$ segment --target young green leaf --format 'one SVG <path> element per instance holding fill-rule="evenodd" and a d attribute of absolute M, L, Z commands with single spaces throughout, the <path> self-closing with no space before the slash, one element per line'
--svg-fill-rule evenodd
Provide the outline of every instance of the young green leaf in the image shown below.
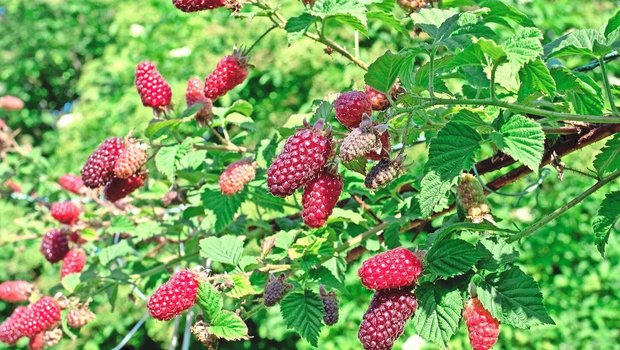
<path fill-rule="evenodd" d="M 542 32 L 536 28 L 528 28 L 520 28 L 513 37 L 512 35 L 506 42 L 501 45 L 506 53 L 507 60 L 514 66 L 519 68 L 543 54 L 543 48 L 541 42 L 543 38 Z"/>
<path fill-rule="evenodd" d="M 422 216 L 427 217 L 432 213 L 434 209 L 446 196 L 446 194 L 450 189 L 454 183 L 457 177 L 456 176 L 449 180 L 444 180 L 436 171 L 432 170 L 425 174 L 421 181 L 420 187 L 421 187 L 418 199 L 419 208 Z"/>
<path fill-rule="evenodd" d="M 178 154 L 180 149 L 180 145 L 174 145 L 169 147 L 163 147 L 159 150 L 155 156 L 155 163 L 156 167 L 159 172 L 167 177 L 170 181 L 174 181 L 175 175 L 177 154 Z"/>
<path fill-rule="evenodd" d="M 460 174 L 462 170 L 470 168 L 474 162 L 474 154 L 480 147 L 481 136 L 475 130 L 470 127 L 460 123 L 450 122 L 443 127 L 431 141 L 429 149 L 429 159 L 426 165 L 426 171 L 435 171 L 445 181 L 451 180 Z"/>
<path fill-rule="evenodd" d="M 200 282 L 197 297 L 197 302 L 204 312 L 204 315 L 207 322 L 209 322 L 218 315 L 221 311 L 223 307 L 223 299 L 220 293 L 211 285 L 207 283 Z"/>
<path fill-rule="evenodd" d="M 211 324 L 208 328 L 208 332 L 221 339 L 230 340 L 240 340 L 249 338 L 247 326 L 240 316 L 230 311 L 221 311 L 211 320 Z"/>
<path fill-rule="evenodd" d="M 544 146 L 545 136 L 541 126 L 538 122 L 521 115 L 513 115 L 504 122 L 499 128 L 499 133 L 492 136 L 496 144 L 500 149 L 525 165 L 537 173 L 544 151 Z"/>
<path fill-rule="evenodd" d="M 540 57 L 538 57 L 525 65 L 519 72 L 519 77 L 521 81 L 521 85 L 518 94 L 520 101 L 524 101 L 531 95 L 535 93 L 540 92 L 548 96 L 553 97 L 556 89 L 556 85 L 547 67 Z"/>
<path fill-rule="evenodd" d="M 441 285 L 427 282 L 422 284 L 415 289 L 415 294 L 418 300 L 418 308 L 413 319 L 414 326 L 418 334 L 427 341 L 437 344 L 442 348 L 446 348 L 448 342 L 457 330 L 459 324 L 464 303 L 463 299 L 459 290 L 452 288 L 447 288 Z"/>
<path fill-rule="evenodd" d="M 318 346 L 318 338 L 322 327 L 323 309 L 322 303 L 320 297 L 312 291 L 306 290 L 307 291 L 290 293 L 280 302 L 280 309 L 283 317 L 286 322 L 288 327 L 293 329 L 297 332 L 313 346 Z"/>
<path fill-rule="evenodd" d="M 517 267 L 513 267 L 499 274 L 495 273 L 488 276 L 478 285 L 477 292 L 479 298 L 485 308 L 502 323 L 508 324 L 518 328 L 529 328 L 532 326 L 543 324 L 555 324 L 544 307 L 542 295 L 536 282 Z"/>
<path fill-rule="evenodd" d="M 575 111 L 579 114 L 587 114 L 600 115 L 603 113 L 604 105 L 601 88 L 589 76 L 582 74 L 572 72 L 565 68 L 553 68 L 551 73 L 557 85 L 558 92 L 565 93 L 567 98 L 571 103 Z"/>
<path fill-rule="evenodd" d="M 594 162 L 594 166 L 599 176 L 603 176 L 606 174 L 614 172 L 620 170 L 620 135 L 618 134 L 611 139 L 607 141 L 605 145 L 601 150 L 595 157 Z"/>
<path fill-rule="evenodd" d="M 257 293 L 252 286 L 250 282 L 248 274 L 231 274 L 227 276 L 233 283 L 233 287 L 226 291 L 226 295 L 232 298 L 241 298 L 248 295 L 258 294 Z"/>
<path fill-rule="evenodd" d="M 606 39 L 600 30 L 590 29 L 580 29 L 567 34 L 546 45 L 545 46 L 545 56 L 550 57 L 560 57 L 578 55 L 583 55 L 592 58 L 597 58 L 598 54 L 595 51 L 595 47 L 600 44 L 606 43 Z"/>
<path fill-rule="evenodd" d="M 603 201 L 596 216 L 593 218 L 592 225 L 594 231 L 596 244 L 600 253 L 604 255 L 605 247 L 607 243 L 612 229 L 620 217 L 620 191 L 616 191 L 608 194 Z"/>
<path fill-rule="evenodd" d="M 226 235 L 221 237 L 208 237 L 201 240 L 200 243 L 201 252 L 200 250 L 201 257 L 211 259 L 214 261 L 230 265 L 237 265 L 241 257 L 244 242 L 237 237 L 230 235 Z"/>
<path fill-rule="evenodd" d="M 289 18 L 286 24 L 285 29 L 288 34 L 288 40 L 289 44 L 293 44 L 293 43 L 301 38 L 315 21 L 317 18 L 308 13 L 304 13 L 299 16 Z"/>
<path fill-rule="evenodd" d="M 247 194 L 245 191 L 240 192 L 233 196 L 228 196 L 222 195 L 220 191 L 206 189 L 202 195 L 202 202 L 204 207 L 212 211 L 216 218 L 214 230 L 218 232 L 230 224 L 233 220 L 235 215 L 245 201 Z"/>
<path fill-rule="evenodd" d="M 403 56 L 387 51 L 387 52 L 370 65 L 368 71 L 365 75 L 365 80 L 366 84 L 371 86 L 381 92 L 388 93 L 394 84 L 401 70 L 401 67 L 404 61 Z"/>
<path fill-rule="evenodd" d="M 531 27 L 535 26 L 534 22 L 525 14 L 516 8 L 505 3 L 497 0 L 485 0 L 479 5 L 482 7 L 486 7 L 491 10 L 485 18 L 485 22 L 491 22 L 498 23 L 503 25 L 510 26 L 506 19 L 510 19 L 523 26 L 527 27 Z"/>
<path fill-rule="evenodd" d="M 472 244 L 460 239 L 454 239 L 450 240 L 443 240 L 433 245 L 426 255 L 426 268 L 435 275 L 441 277 L 450 277 L 463 274 L 468 271 L 482 258 L 482 254 Z"/>

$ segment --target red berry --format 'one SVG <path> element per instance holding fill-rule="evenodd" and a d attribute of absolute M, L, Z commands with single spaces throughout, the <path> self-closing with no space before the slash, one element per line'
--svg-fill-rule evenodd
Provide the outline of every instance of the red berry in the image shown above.
<path fill-rule="evenodd" d="M 69 274 L 76 273 L 80 273 L 83 269 L 86 263 L 86 256 L 85 252 L 81 249 L 74 249 L 69 251 L 63 259 L 61 269 L 61 278 L 62 278 Z"/>
<path fill-rule="evenodd" d="M 368 152 L 364 154 L 364 158 L 370 160 L 379 161 L 382 159 L 389 157 L 390 151 L 391 149 L 390 136 L 388 131 L 384 131 L 384 132 L 379 134 L 379 140 L 381 143 L 381 147 L 380 151 L 374 150 Z"/>
<path fill-rule="evenodd" d="M 125 179 L 138 172 L 145 164 L 148 158 L 147 150 L 148 146 L 135 140 L 131 140 L 126 144 L 126 148 L 122 151 L 115 163 L 114 170 L 114 175 L 119 178 Z"/>
<path fill-rule="evenodd" d="M 68 244 L 68 240 L 66 235 L 63 231 L 56 229 L 52 229 L 45 234 L 43 238 L 40 246 L 40 250 L 46 259 L 51 263 L 55 263 L 63 259 L 69 250 Z"/>
<path fill-rule="evenodd" d="M 478 298 L 471 298 L 466 303 L 463 314 L 469 334 L 470 342 L 474 350 L 488 350 L 497 342 L 499 335 L 499 329 L 500 323 L 491 315 L 489 311 L 484 308 Z"/>
<path fill-rule="evenodd" d="M 0 326 L 0 341 L 11 345 L 15 344 L 23 335 L 19 329 L 20 322 L 23 316 L 27 311 L 27 307 L 18 306 L 13 312 Z"/>
<path fill-rule="evenodd" d="M 374 290 L 390 289 L 403 287 L 413 285 L 421 274 L 423 268 L 422 263 L 418 257 L 408 249 L 400 247 L 377 255 L 364 261 L 358 272 L 360 278 L 363 285 L 368 288 Z"/>
<path fill-rule="evenodd" d="M 52 204 L 50 211 L 52 216 L 58 221 L 63 224 L 71 225 L 75 223 L 78 219 L 80 214 L 80 209 L 76 205 L 71 202 L 59 202 Z"/>
<path fill-rule="evenodd" d="M 56 300 L 48 296 L 44 296 L 33 304 L 29 305 L 26 311 L 23 315 L 19 324 L 19 329 L 24 336 L 31 337 L 35 336 L 35 335 L 53 327 L 60 321 L 61 314 L 61 310 Z"/>
<path fill-rule="evenodd" d="M 225 195 L 232 195 L 242 190 L 244 186 L 255 178 L 256 171 L 255 164 L 251 159 L 244 159 L 230 164 L 220 176 L 219 181 L 220 191 Z"/>
<path fill-rule="evenodd" d="M 124 198 L 139 188 L 144 186 L 146 179 L 146 175 L 142 173 L 137 173 L 126 179 L 113 178 L 110 182 L 107 183 L 104 189 L 104 195 L 107 200 L 111 202 L 114 202 Z"/>
<path fill-rule="evenodd" d="M 28 346 L 28 350 L 44 350 L 45 348 L 44 332 L 42 332 L 30 338 L 30 340 Z"/>
<path fill-rule="evenodd" d="M 194 305 L 196 298 L 199 284 L 195 274 L 191 271 L 187 270 L 183 270 L 176 273 L 165 283 L 158 288 L 150 298 L 147 305 L 148 310 L 152 317 L 159 320 L 169 320 L 177 316 Z"/>
<path fill-rule="evenodd" d="M 212 107 L 212 101 L 204 96 L 204 85 L 200 79 L 193 77 L 188 80 L 185 97 L 186 97 L 186 103 L 188 108 L 198 103 L 202 104 L 203 106 L 195 115 L 196 120 L 203 126 L 207 123 L 206 122 L 213 118 Z"/>
<path fill-rule="evenodd" d="M 184 12 L 193 12 L 212 9 L 222 7 L 226 5 L 226 0 L 172 0 L 175 7 Z"/>
<path fill-rule="evenodd" d="M 219 61 L 215 69 L 205 80 L 204 95 L 209 99 L 214 100 L 224 95 L 245 80 L 248 74 L 247 65 L 247 58 L 237 53 L 226 56 Z"/>
<path fill-rule="evenodd" d="M 302 215 L 304 222 L 308 227 L 315 228 L 323 226 L 331 214 L 343 189 L 343 183 L 340 176 L 325 172 L 309 182 L 305 186 L 302 197 Z"/>
<path fill-rule="evenodd" d="M 144 106 L 151 107 L 155 109 L 165 108 L 170 105 L 172 95 L 170 86 L 157 70 L 152 62 L 144 61 L 137 65 L 135 73 L 135 84 Z"/>
<path fill-rule="evenodd" d="M 67 323 L 70 327 L 75 328 L 80 328 L 84 326 L 95 318 L 95 314 L 89 310 L 87 306 L 82 306 L 81 308 L 75 309 L 70 310 L 67 314 Z"/>
<path fill-rule="evenodd" d="M 371 116 L 372 114 L 372 107 L 370 102 L 366 97 L 365 93 L 358 91 L 352 91 L 343 93 L 335 100 L 334 105 L 337 120 L 346 127 L 350 129 L 358 127 L 360 124 L 364 115 Z"/>
<path fill-rule="evenodd" d="M 66 175 L 61 176 L 58 181 L 59 185 L 66 190 L 75 194 L 80 194 L 80 192 L 83 186 L 83 183 L 81 177 L 74 175 L 70 174 L 66 174 Z"/>
<path fill-rule="evenodd" d="M 284 197 L 292 194 L 315 177 L 325 165 L 332 154 L 331 136 L 329 131 L 325 131 L 316 127 L 322 125 L 321 121 L 315 127 L 311 128 L 307 127 L 298 131 L 287 140 L 282 151 L 276 158 L 268 169 L 267 176 L 268 191 L 274 195 Z"/>
<path fill-rule="evenodd" d="M 409 288 L 404 289 L 382 290 L 375 293 L 369 307 L 364 316 L 358 332 L 358 336 L 365 350 L 390 350 L 395 342 L 402 333 L 406 322 L 412 317 L 416 310 L 418 305 L 417 301 Z"/>
<path fill-rule="evenodd" d="M 16 111 L 21 110 L 24 106 L 24 102 L 19 98 L 14 96 L 6 95 L 8 96 L 4 96 L 0 97 L 0 108 L 7 110 Z"/>
<path fill-rule="evenodd" d="M 24 302 L 28 300 L 34 288 L 32 284 L 26 281 L 18 280 L 14 281 L 7 281 L 0 283 L 0 300 L 10 303 Z"/>
<path fill-rule="evenodd" d="M 12 180 L 10 179 L 9 179 L 4 182 L 4 186 L 8 188 L 11 192 L 16 193 L 22 193 L 22 189 L 20 185 Z"/>
<path fill-rule="evenodd" d="M 373 110 L 386 110 L 389 105 L 389 101 L 386 95 L 366 84 L 365 93 L 367 98 L 370 102 Z"/>
<path fill-rule="evenodd" d="M 82 180 L 85 186 L 92 188 L 97 188 L 107 183 L 113 176 L 113 172 L 116 161 L 124 149 L 126 144 L 122 138 L 107 138 L 89 157 L 81 171 Z"/>

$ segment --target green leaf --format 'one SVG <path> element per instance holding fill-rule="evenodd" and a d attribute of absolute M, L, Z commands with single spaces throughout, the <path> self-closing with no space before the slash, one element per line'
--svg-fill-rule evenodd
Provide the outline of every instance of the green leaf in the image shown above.
<path fill-rule="evenodd" d="M 520 102 L 526 99 L 531 95 L 537 92 L 541 92 L 553 98 L 556 88 L 556 84 L 551 75 L 549 70 L 540 57 L 526 64 L 519 72 L 519 76 L 521 81 L 521 85 L 518 94 Z"/>
<path fill-rule="evenodd" d="M 392 51 L 387 51 L 387 52 L 370 65 L 368 71 L 365 75 L 365 80 L 366 84 L 371 86 L 381 92 L 385 93 L 389 93 L 389 91 L 395 83 L 404 61 L 402 56 L 391 52 Z"/>
<path fill-rule="evenodd" d="M 219 338 L 232 341 L 236 340 L 249 339 L 248 330 L 247 326 L 240 316 L 230 311 L 221 311 L 211 320 L 211 324 L 208 328 L 209 333 Z"/>
<path fill-rule="evenodd" d="M 226 291 L 226 295 L 232 298 L 241 298 L 245 296 L 250 295 L 256 294 L 256 292 L 252 286 L 249 279 L 248 275 L 244 274 L 231 274 L 226 277 L 231 279 L 233 283 L 233 287 L 230 290 Z"/>
<path fill-rule="evenodd" d="M 307 291 L 290 293 L 281 301 L 280 306 L 281 313 L 288 327 L 293 329 L 297 332 L 313 346 L 318 346 L 318 338 L 320 334 L 322 326 L 323 310 L 322 302 L 319 296 L 312 291 L 306 290 Z"/>
<path fill-rule="evenodd" d="M 620 134 L 616 134 L 613 138 L 608 140 L 605 145 L 601 150 L 595 157 L 593 164 L 599 176 L 604 176 L 605 174 L 612 173 L 616 171 L 620 170 Z"/>
<path fill-rule="evenodd" d="M 499 148 L 537 173 L 541 162 L 544 151 L 544 147 L 545 135 L 540 124 L 537 122 L 521 115 L 513 115 L 502 124 L 499 129 L 499 134 L 494 134 L 493 138 Z"/>
<path fill-rule="evenodd" d="M 481 136 L 475 130 L 466 125 L 460 123 L 448 122 L 437 134 L 431 141 L 429 149 L 429 159 L 426 165 L 426 172 L 433 171 L 437 173 L 443 181 L 450 181 L 455 177 L 459 175 L 463 169 L 468 169 L 474 164 L 474 154 L 480 147 Z"/>
<path fill-rule="evenodd" d="M 104 248 L 100 251 L 98 255 L 99 261 L 102 265 L 106 265 L 117 258 L 125 256 L 133 252 L 134 250 L 129 244 L 126 240 L 122 240 L 117 244 L 111 245 Z"/>
<path fill-rule="evenodd" d="M 204 107 L 204 104 L 200 103 L 194 103 L 194 104 L 186 108 L 182 113 L 179 118 L 185 118 L 191 116 L 195 114 L 199 111 Z"/>
<path fill-rule="evenodd" d="M 356 29 L 366 35 L 367 33 L 367 28 L 366 8 L 363 4 L 356 0 L 317 0 L 314 5 L 310 10 L 310 14 L 323 19 L 333 18 L 342 23 L 351 25 Z"/>
<path fill-rule="evenodd" d="M 617 11 L 615 15 L 609 19 L 605 28 L 604 33 L 604 34 L 608 38 L 611 33 L 620 28 L 620 11 Z"/>
<path fill-rule="evenodd" d="M 453 10 L 446 10 L 433 8 L 429 9 L 424 8 L 417 12 L 412 14 L 411 16 L 413 23 L 425 32 L 437 42 L 439 42 L 443 39 L 449 37 L 453 32 L 459 28 L 458 22 L 460 14 Z"/>
<path fill-rule="evenodd" d="M 426 282 L 417 287 L 415 291 L 419 306 L 413 319 L 414 326 L 418 334 L 427 341 L 437 344 L 442 348 L 447 348 L 447 344 L 458 328 L 464 303 L 463 299 L 459 290 L 452 288 L 447 288 L 443 285 Z"/>
<path fill-rule="evenodd" d="M 492 22 L 502 24 L 506 24 L 505 20 L 506 18 L 510 19 L 523 26 L 530 27 L 534 27 L 535 25 L 533 21 L 525 14 L 516 8 L 497 0 L 489 0 L 481 2 L 480 7 L 486 7 L 491 10 L 485 18 L 485 22 Z"/>
<path fill-rule="evenodd" d="M 243 249 L 243 241 L 237 237 L 230 235 L 226 235 L 221 237 L 208 237 L 201 240 L 200 243 L 201 252 L 200 250 L 201 257 L 211 259 L 214 261 L 230 265 L 237 265 L 241 257 Z"/>
<path fill-rule="evenodd" d="M 507 60 L 514 66 L 519 68 L 543 54 L 543 48 L 541 42 L 543 36 L 540 30 L 536 28 L 531 28 L 521 28 L 502 45 L 502 47 L 506 53 Z"/>
<path fill-rule="evenodd" d="M 121 215 L 117 215 L 119 216 L 115 216 L 111 219 L 110 226 L 107 230 L 107 232 L 112 233 L 125 233 L 123 232 L 132 233 L 135 231 L 135 225 L 127 216 Z"/>
<path fill-rule="evenodd" d="M 233 104 L 233 105 L 229 107 L 224 116 L 227 116 L 234 113 L 238 113 L 244 116 L 249 117 L 250 117 L 253 112 L 253 105 L 247 101 L 243 100 L 236 100 Z"/>
<path fill-rule="evenodd" d="M 600 115 L 603 113 L 604 105 L 601 88 L 587 75 L 578 73 L 574 73 L 565 68 L 553 68 L 551 73 L 557 85 L 558 92 L 566 94 L 567 98 L 571 103 L 575 111 L 579 114 L 587 114 Z"/>
<path fill-rule="evenodd" d="M 221 294 L 211 285 L 207 283 L 200 282 L 197 297 L 197 302 L 204 311 L 206 322 L 210 322 L 215 316 L 219 314 L 223 307 L 223 299 Z"/>
<path fill-rule="evenodd" d="M 369 11 L 367 14 L 367 18 L 377 20 L 404 35 L 409 35 L 405 26 L 396 18 L 390 13 L 382 11 Z"/>
<path fill-rule="evenodd" d="M 155 164 L 158 171 L 167 177 L 170 181 L 174 181 L 174 175 L 176 168 L 176 164 L 177 154 L 180 148 L 180 145 L 174 145 L 169 147 L 162 147 L 157 153 L 155 157 Z"/>
<path fill-rule="evenodd" d="M 80 282 L 80 273 L 72 273 L 63 277 L 61 283 L 63 287 L 69 294 L 73 293 Z"/>
<path fill-rule="evenodd" d="M 488 276 L 478 285 L 477 292 L 479 298 L 484 307 L 495 317 L 502 323 L 508 324 L 518 328 L 528 328 L 532 326 L 543 324 L 555 324 L 544 307 L 542 295 L 536 282 L 517 267 L 514 266 L 509 269 L 499 274 L 495 273 Z"/>
<path fill-rule="evenodd" d="M 173 126 L 179 125 L 181 122 L 178 120 L 175 119 L 171 120 L 167 120 L 156 122 L 150 124 L 145 131 L 145 135 L 147 138 L 151 138 L 155 135 L 159 133 L 162 133 L 169 128 Z"/>
<path fill-rule="evenodd" d="M 205 190 L 202 195 L 202 202 L 204 207 L 210 210 L 215 214 L 216 220 L 214 230 L 218 232 L 222 230 L 232 222 L 237 212 L 241 207 L 245 200 L 247 195 L 245 191 L 238 193 L 232 196 L 223 196 L 219 190 Z"/>
<path fill-rule="evenodd" d="M 607 194 L 601 205 L 597 214 L 593 219 L 592 223 L 592 227 L 595 235 L 594 239 L 598 249 L 603 256 L 606 248 L 605 247 L 607 243 L 612 229 L 620 217 L 620 191 L 616 191 Z"/>
<path fill-rule="evenodd" d="M 454 239 L 441 241 L 433 245 L 426 255 L 426 268 L 431 272 L 437 276 L 444 277 L 450 277 L 463 274 L 468 271 L 482 258 L 482 254 L 471 244 L 460 239 Z"/>
<path fill-rule="evenodd" d="M 391 223 L 385 230 L 383 234 L 384 239 L 384 243 L 385 243 L 388 249 L 393 249 L 401 246 L 400 237 L 400 223 Z"/>
<path fill-rule="evenodd" d="M 548 57 L 559 57 L 579 55 L 584 55 L 591 58 L 597 58 L 599 55 L 595 53 L 596 46 L 606 43 L 607 41 L 602 32 L 594 29 L 580 29 L 567 34 L 546 45 L 545 46 L 545 55 Z"/>
<path fill-rule="evenodd" d="M 429 171 L 424 176 L 420 183 L 421 188 L 420 193 L 418 196 L 418 201 L 422 217 L 428 217 L 433 211 L 435 207 L 441 200 L 445 198 L 448 191 L 452 186 L 456 177 L 450 180 L 443 180 L 439 174 L 435 171 Z"/>
<path fill-rule="evenodd" d="M 286 24 L 285 29 L 288 34 L 288 41 L 290 45 L 301 38 L 315 21 L 316 17 L 308 13 L 304 13 L 299 16 L 290 18 L 289 18 Z"/>
<path fill-rule="evenodd" d="M 483 239 L 479 241 L 478 246 L 480 249 L 484 250 L 487 255 L 482 261 L 480 268 L 490 271 L 496 271 L 517 260 L 518 254 L 513 244 L 508 243 L 503 240 L 499 240 L 496 242 L 490 239 Z"/>

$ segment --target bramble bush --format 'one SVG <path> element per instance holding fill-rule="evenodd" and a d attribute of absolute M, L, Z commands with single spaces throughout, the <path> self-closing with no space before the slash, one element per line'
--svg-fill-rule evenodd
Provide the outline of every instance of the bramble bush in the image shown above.
<path fill-rule="evenodd" d="M 130 24 L 140 4 L 122 4 L 130 11 L 114 20 L 103 6 L 93 8 L 112 29 L 127 27 L 135 41 L 118 34 L 116 50 L 101 50 L 97 44 L 115 36 L 96 25 L 80 42 L 69 77 L 80 80 L 77 89 L 37 89 L 38 96 L 63 94 L 62 102 L 79 96 L 74 112 L 51 125 L 28 111 L 43 105 L 9 96 L 0 99 L 4 112 L 28 117 L 0 123 L 3 228 L 0 253 L 7 264 L 0 285 L 0 309 L 5 317 L 0 327 L 0 342 L 39 350 L 47 347 L 110 348 L 202 345 L 208 349 L 275 348 L 369 349 L 417 348 L 424 344 L 441 348 L 537 347 L 610 348 L 618 347 L 618 246 L 611 235 L 620 215 L 619 89 L 613 73 L 620 48 L 620 11 L 609 11 L 602 26 L 563 32 L 569 24 L 548 18 L 540 28 L 525 11 L 504 1 L 323 0 L 278 4 L 262 0 L 176 0 L 144 7 L 145 25 Z M 241 31 L 248 23 L 259 23 L 263 32 L 243 33 L 245 45 L 229 46 L 207 65 L 191 60 L 192 48 L 177 46 L 189 36 L 200 52 L 210 50 L 206 40 L 228 42 L 235 33 L 225 28 L 235 18 Z M 305 83 L 303 71 L 291 76 L 261 66 L 270 59 L 286 70 L 312 64 L 314 54 L 327 66 L 326 82 Z M 198 40 L 190 29 L 201 16 L 213 16 L 222 26 Z M 286 53 L 285 41 L 317 50 L 298 62 Z M 274 100 L 274 93 L 299 81 L 289 100 Z M 286 118 L 269 114 L 268 108 L 301 111 Z M 69 120 L 90 113 L 94 116 L 78 127 Z M 178 70 L 164 51 L 188 64 Z M 354 31 L 354 48 L 338 43 Z M 124 123 L 107 113 L 139 116 Z M 572 273 L 584 276 L 584 286 L 574 286 Z M 7 76 L 27 75 L 18 64 Z M 305 87 L 315 87 L 321 97 L 313 100 Z M 166 17 L 147 16 L 164 5 Z M 27 12 L 22 1 L 7 10 Z M 377 47 L 364 37 L 394 44 Z M 596 331 L 578 325 L 589 320 Z M 188 24 L 188 28 L 171 24 L 176 19 Z M 159 33 L 175 40 L 158 42 Z M 20 126 L 30 137 L 19 138 Z M 33 80 L 29 86 L 51 83 Z M 91 129 L 105 126 L 106 134 Z M 65 13 L 80 10 L 72 4 Z M 562 301 L 556 292 L 572 297 Z"/>

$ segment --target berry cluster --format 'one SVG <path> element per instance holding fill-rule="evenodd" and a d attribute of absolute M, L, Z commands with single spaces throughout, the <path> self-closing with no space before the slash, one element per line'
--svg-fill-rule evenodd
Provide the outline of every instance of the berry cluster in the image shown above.
<path fill-rule="evenodd" d="M 362 284 L 369 289 L 377 291 L 374 296 L 359 328 L 358 336 L 365 350 L 390 350 L 394 343 L 402 333 L 406 323 L 413 315 L 417 307 L 417 302 L 411 291 L 413 287 L 422 273 L 423 265 L 417 255 L 405 248 L 397 248 L 377 255 L 363 262 L 358 272 Z"/>
<path fill-rule="evenodd" d="M 460 213 L 464 218 L 466 220 L 475 223 L 480 223 L 486 220 L 493 222 L 493 218 L 482 186 L 476 177 L 467 173 L 461 175 L 460 183 L 457 190 L 457 205 Z"/>
<path fill-rule="evenodd" d="M 109 138 L 102 143 L 89 157 L 82 170 L 82 180 L 85 186 L 92 188 L 96 188 L 106 185 L 103 192 L 106 199 L 112 202 L 115 202 L 127 196 L 145 184 L 146 178 L 146 171 L 143 169 L 147 159 L 147 146 L 134 139 Z"/>
<path fill-rule="evenodd" d="M 263 297 L 265 306 L 270 307 L 274 306 L 279 303 L 282 299 L 293 287 L 292 285 L 286 282 L 286 275 L 282 274 L 277 277 L 270 275 L 268 282 L 265 288 Z"/>

